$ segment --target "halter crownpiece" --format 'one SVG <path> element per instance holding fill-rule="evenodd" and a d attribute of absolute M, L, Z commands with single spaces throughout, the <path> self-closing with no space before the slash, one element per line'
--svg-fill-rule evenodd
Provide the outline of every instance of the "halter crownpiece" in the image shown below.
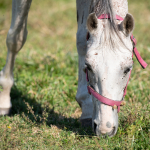
<path fill-rule="evenodd" d="M 86 68 L 86 77 L 88 84 L 87 88 L 89 93 L 90 94 L 91 94 L 97 99 L 101 102 L 107 105 L 115 107 L 113 106 L 117 106 L 118 108 L 118 113 L 120 110 L 120 106 L 124 105 L 125 102 L 122 100 L 123 101 L 118 101 L 112 100 L 103 96 L 98 93 L 90 86 L 89 81 L 88 75 L 88 71 Z M 136 42 L 137 44 L 136 40 L 132 34 L 131 36 L 131 40 L 133 43 L 133 52 L 135 55 L 138 61 L 144 70 L 147 66 L 147 63 L 143 60 L 138 51 L 136 47 Z M 99 18 L 98 16 L 98 19 L 110 19 L 110 15 L 106 14 L 102 14 Z M 131 72 L 131 71 L 130 69 L 130 73 L 128 81 L 124 90 L 123 98 L 125 97 L 127 89 L 127 86 L 130 78 Z M 122 20 L 125 20 L 121 17 L 117 15 L 116 16 L 116 20 L 124 21 Z M 87 35 L 87 41 L 89 38 L 89 32 Z"/>

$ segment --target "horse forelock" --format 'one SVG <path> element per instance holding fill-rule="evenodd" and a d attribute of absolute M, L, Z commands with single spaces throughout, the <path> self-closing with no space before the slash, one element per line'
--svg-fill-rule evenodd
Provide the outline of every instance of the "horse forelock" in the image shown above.
<path fill-rule="evenodd" d="M 112 0 L 93 0 L 92 3 L 93 3 L 91 9 L 90 8 L 90 13 L 95 12 L 96 16 L 98 17 L 102 15 L 103 14 L 108 14 L 110 15 L 110 19 L 106 19 L 104 20 L 105 26 L 103 34 L 104 33 L 105 35 L 105 39 L 103 39 L 109 41 L 109 45 L 114 49 L 116 46 L 117 45 L 119 46 L 121 44 L 126 47 L 125 43 L 124 43 L 122 38 L 119 32 L 115 18 L 116 14 L 115 12 L 115 8 L 113 7 Z"/>

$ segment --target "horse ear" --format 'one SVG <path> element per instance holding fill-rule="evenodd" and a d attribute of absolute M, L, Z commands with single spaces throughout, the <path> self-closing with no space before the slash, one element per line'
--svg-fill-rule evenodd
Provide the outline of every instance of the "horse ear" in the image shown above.
<path fill-rule="evenodd" d="M 96 30 L 98 26 L 98 20 L 95 14 L 96 13 L 93 13 L 89 14 L 87 21 L 87 28 L 90 33 L 91 33 L 91 32 Z"/>
<path fill-rule="evenodd" d="M 124 31 L 127 37 L 128 36 L 129 36 L 133 30 L 134 28 L 134 20 L 132 15 L 131 14 L 127 14 L 122 23 L 120 24 L 119 25 L 119 30 Z"/>

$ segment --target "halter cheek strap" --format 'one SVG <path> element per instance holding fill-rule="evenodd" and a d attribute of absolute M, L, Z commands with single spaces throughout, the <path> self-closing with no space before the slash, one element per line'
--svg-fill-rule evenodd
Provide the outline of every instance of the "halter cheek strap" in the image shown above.
<path fill-rule="evenodd" d="M 134 47 L 133 51 L 138 61 L 144 70 L 147 66 L 147 63 L 143 60 L 138 51 L 136 47 L 136 42 L 137 44 L 136 40 L 133 35 L 131 35 L 131 39 L 133 42 Z"/>
<path fill-rule="evenodd" d="M 101 102 L 105 104 L 110 106 L 114 106 L 114 105 L 118 106 L 118 112 L 120 111 L 120 107 L 123 103 L 123 100 L 121 101 L 117 101 L 109 99 L 103 96 L 98 93 L 90 86 L 89 81 L 88 75 L 88 71 L 86 68 L 86 77 L 88 84 L 87 88 L 89 93 L 90 94 L 91 94 L 97 99 Z M 136 47 L 136 40 L 132 34 L 131 36 L 131 40 L 133 43 L 133 51 L 138 61 L 141 65 L 144 70 L 147 66 L 147 63 L 143 60 L 138 51 Z M 98 16 L 98 19 L 110 19 L 110 16 L 106 14 L 102 14 L 99 18 Z M 127 87 L 130 77 L 131 73 L 131 69 L 130 72 L 129 78 L 127 82 L 126 86 L 124 90 L 123 98 L 125 97 L 127 91 Z M 116 14 L 116 19 L 119 20 L 123 21 L 123 18 L 117 15 Z M 87 35 L 87 41 L 89 38 L 89 32 Z"/>

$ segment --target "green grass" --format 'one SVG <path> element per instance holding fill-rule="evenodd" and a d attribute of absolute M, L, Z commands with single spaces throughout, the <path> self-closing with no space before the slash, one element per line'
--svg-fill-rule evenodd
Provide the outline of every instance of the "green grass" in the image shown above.
<path fill-rule="evenodd" d="M 32 2 L 31 8 L 28 21 L 28 38 L 26 44 L 18 55 L 16 60 L 14 72 L 15 83 L 12 89 L 11 94 L 13 108 L 11 116 L 0 117 L 0 149 L 113 149 L 117 150 L 122 149 L 150 149 L 150 119 L 149 114 L 150 108 L 150 33 L 150 4 L 149 0 L 139 1 L 141 0 L 129 0 L 129 12 L 135 17 L 135 26 L 134 35 L 138 41 L 137 48 L 144 59 L 149 65 L 144 71 L 134 57 L 134 67 L 128 87 L 126 99 L 127 105 L 121 108 L 119 115 L 119 126 L 117 134 L 112 138 L 107 138 L 103 139 L 94 135 L 91 130 L 82 128 L 79 122 L 79 117 L 81 114 L 81 110 L 75 99 L 75 95 L 77 90 L 78 72 L 78 57 L 76 49 L 76 33 L 77 29 L 76 16 L 76 5 L 74 0 L 45 0 L 41 2 L 41 0 L 37 0 Z M 4 1 L 0 0 L 0 7 L 1 11 L 0 20 L 0 53 L 0 71 L 5 64 L 7 49 L 5 43 L 6 36 L 9 29 L 11 16 L 11 3 L 7 0 Z"/>

